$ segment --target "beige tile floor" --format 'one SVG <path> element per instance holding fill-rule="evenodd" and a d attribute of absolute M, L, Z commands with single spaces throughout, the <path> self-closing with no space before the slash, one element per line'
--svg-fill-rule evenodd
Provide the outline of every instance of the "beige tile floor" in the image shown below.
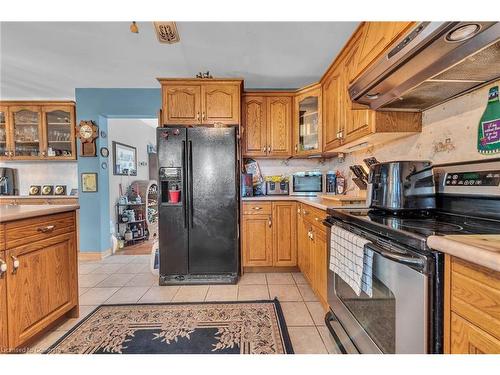
<path fill-rule="evenodd" d="M 301 273 L 246 273 L 236 285 L 186 286 L 158 286 L 157 279 L 149 271 L 149 255 L 115 255 L 98 262 L 84 261 L 79 263 L 80 318 L 66 320 L 35 342 L 32 348 L 32 352 L 41 352 L 47 348 L 100 304 L 133 303 L 190 302 L 213 301 L 237 301 L 279 298 L 295 352 L 299 354 L 315 353 L 317 354 L 338 353 L 338 350 L 323 321 L 325 311 Z"/>

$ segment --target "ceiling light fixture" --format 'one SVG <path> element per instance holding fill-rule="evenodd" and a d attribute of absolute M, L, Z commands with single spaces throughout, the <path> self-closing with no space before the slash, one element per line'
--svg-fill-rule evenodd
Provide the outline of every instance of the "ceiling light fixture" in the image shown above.
<path fill-rule="evenodd" d="M 134 20 L 130 26 L 130 31 L 133 33 L 139 33 L 139 29 L 135 21 Z"/>

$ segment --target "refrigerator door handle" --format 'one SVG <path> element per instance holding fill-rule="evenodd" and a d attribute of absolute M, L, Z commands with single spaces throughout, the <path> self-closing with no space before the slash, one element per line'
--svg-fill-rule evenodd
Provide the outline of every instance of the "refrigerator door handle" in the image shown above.
<path fill-rule="evenodd" d="M 182 141 L 182 160 L 183 172 L 182 170 L 183 176 L 183 183 L 182 181 L 183 187 L 182 195 L 183 203 L 183 210 L 184 224 L 184 228 L 187 228 L 187 222 L 188 220 L 187 215 L 188 213 L 186 205 L 187 205 L 186 190 L 186 171 L 187 173 L 186 164 L 186 141 Z"/>
<path fill-rule="evenodd" d="M 192 229 L 194 226 L 193 213 L 194 215 L 193 204 L 193 162 L 192 141 L 188 141 L 189 143 L 189 153 L 188 157 L 189 161 L 189 197 L 190 223 Z"/>

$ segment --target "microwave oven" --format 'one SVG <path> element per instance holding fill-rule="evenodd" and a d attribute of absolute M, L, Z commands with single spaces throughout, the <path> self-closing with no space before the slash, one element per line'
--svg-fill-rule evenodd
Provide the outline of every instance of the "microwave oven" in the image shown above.
<path fill-rule="evenodd" d="M 290 177 L 290 195 L 307 196 L 316 196 L 324 192 L 324 177 L 322 173 L 318 171 L 305 171 L 303 172 L 299 172 L 293 173 Z"/>

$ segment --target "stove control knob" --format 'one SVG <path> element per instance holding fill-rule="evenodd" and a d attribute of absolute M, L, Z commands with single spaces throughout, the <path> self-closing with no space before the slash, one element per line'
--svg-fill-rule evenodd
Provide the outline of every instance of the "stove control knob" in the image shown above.
<path fill-rule="evenodd" d="M 458 179 L 458 175 L 456 174 L 454 175 L 453 176 L 454 181 L 455 180 Z"/>
<path fill-rule="evenodd" d="M 465 180 L 464 184 L 467 185 L 469 185 L 469 181 L 467 180 Z"/>

